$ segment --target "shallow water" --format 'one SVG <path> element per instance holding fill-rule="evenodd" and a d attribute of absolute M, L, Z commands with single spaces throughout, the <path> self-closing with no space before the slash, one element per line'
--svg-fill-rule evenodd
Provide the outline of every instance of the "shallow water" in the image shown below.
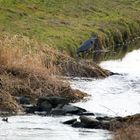
<path fill-rule="evenodd" d="M 137 113 L 140 113 L 140 56 L 140 50 L 132 52 L 128 54 L 121 60 L 110 61 L 102 62 L 100 65 L 105 68 L 111 70 L 111 71 L 120 73 L 122 75 L 117 75 L 111 76 L 105 79 L 83 79 L 75 78 L 70 81 L 73 88 L 79 89 L 91 95 L 88 101 L 84 102 L 76 103 L 75 105 L 85 108 L 90 111 L 95 113 L 97 116 L 102 115 L 120 116 L 124 116 Z M 4 122 L 0 121 L 0 140 L 27 140 L 25 139 L 32 140 L 73 140 L 108 140 L 112 138 L 110 132 L 102 130 L 89 129 L 73 128 L 67 125 L 63 125 L 61 122 L 72 118 L 77 116 L 57 117 L 45 117 L 34 115 L 30 116 L 15 116 L 9 117 L 9 123 Z"/>
<path fill-rule="evenodd" d="M 114 72 L 120 73 L 122 75 L 117 75 L 111 76 L 105 79 L 95 80 L 96 79 L 82 80 L 77 78 L 77 79 L 71 81 L 73 88 L 77 88 L 90 94 L 91 96 L 89 101 L 84 103 L 77 103 L 78 106 L 83 107 L 90 111 L 95 112 L 98 114 L 102 113 L 102 114 L 114 116 L 119 116 L 117 115 L 124 116 L 129 115 L 137 113 L 140 113 L 140 50 L 136 50 L 132 52 L 127 54 L 122 60 L 108 61 L 102 62 L 100 65 L 104 68 L 105 68 Z"/>
<path fill-rule="evenodd" d="M 94 140 L 103 140 L 110 139 L 110 136 L 108 131 L 100 130 L 88 129 L 84 129 L 78 128 L 76 129 L 71 127 L 67 125 L 63 125 L 61 122 L 72 118 L 71 116 L 69 117 L 43 117 L 35 115 L 33 116 L 15 116 L 9 117 L 9 121 L 8 123 L 0 121 L 0 140 L 47 140 L 80 140 Z M 77 116 L 72 116 L 75 117 Z"/>

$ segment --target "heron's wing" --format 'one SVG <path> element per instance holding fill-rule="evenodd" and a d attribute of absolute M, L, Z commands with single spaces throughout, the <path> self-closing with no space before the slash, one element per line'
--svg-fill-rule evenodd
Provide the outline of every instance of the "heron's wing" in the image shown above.
<path fill-rule="evenodd" d="M 77 49 L 77 53 L 86 51 L 91 48 L 94 44 L 95 43 L 95 39 L 90 39 L 81 44 L 79 48 Z"/>
<path fill-rule="evenodd" d="M 84 44 L 83 42 L 81 46 L 85 46 L 85 47 L 90 45 L 91 44 L 91 40 L 88 40 L 84 42 Z"/>
<path fill-rule="evenodd" d="M 87 50 L 91 48 L 92 46 L 91 40 L 88 40 L 81 45 L 80 46 L 77 50 L 78 52 L 82 52 Z"/>

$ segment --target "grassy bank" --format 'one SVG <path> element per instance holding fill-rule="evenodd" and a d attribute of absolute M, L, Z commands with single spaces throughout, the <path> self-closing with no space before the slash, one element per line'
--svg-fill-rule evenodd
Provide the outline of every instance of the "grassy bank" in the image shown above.
<path fill-rule="evenodd" d="M 137 0 L 117 0 L 113 1 L 105 0 L 70 0 L 45 0 L 32 0 L 30 1 L 26 0 L 22 1 L 18 0 L 0 0 L 0 33 L 6 32 L 14 35 L 17 34 L 23 35 L 36 40 L 44 43 L 51 47 L 56 48 L 60 50 L 66 51 L 73 56 L 75 55 L 75 51 L 79 44 L 85 40 L 93 35 L 98 35 L 98 47 L 101 49 L 114 49 L 114 44 L 119 44 L 131 39 L 139 35 L 140 35 L 140 2 Z"/>
<path fill-rule="evenodd" d="M 83 76 L 90 77 L 103 78 L 109 75 L 108 71 L 102 69 L 97 65 L 95 63 L 82 60 L 77 61 L 66 54 L 60 52 L 55 49 L 48 47 L 44 44 L 42 44 L 25 36 L 17 35 L 12 36 L 8 34 L 0 35 L 0 115 L 1 112 L 18 113 L 24 111 L 21 105 L 17 100 L 18 98 L 25 97 L 30 99 L 32 104 L 35 104 L 38 98 L 44 96 L 59 96 L 67 98 L 71 102 L 75 102 L 80 100 L 84 98 L 84 97 L 88 95 L 78 90 L 72 89 L 70 85 L 66 80 L 62 80 L 59 76 Z"/>
<path fill-rule="evenodd" d="M 113 50 L 116 44 L 122 43 L 134 38 L 140 34 L 140 2 L 137 0 L 118 0 L 114 1 L 104 0 L 53 0 L 12 0 L 0 0 L 0 77 L 0 110 L 4 109 L 10 111 L 18 112 L 18 110 L 22 110 L 20 106 L 16 101 L 16 96 L 24 95 L 31 98 L 34 102 L 38 97 L 46 95 L 52 95 L 66 96 L 70 98 L 70 101 L 77 101 L 85 96 L 83 92 L 73 90 L 67 82 L 67 84 L 63 81 L 53 76 L 55 75 L 80 76 L 102 78 L 108 76 L 109 72 L 100 68 L 100 67 L 93 62 L 82 60 L 77 60 L 70 56 L 75 56 L 76 48 L 78 48 L 79 44 L 91 36 L 95 35 L 99 38 L 95 49 L 106 49 Z"/>

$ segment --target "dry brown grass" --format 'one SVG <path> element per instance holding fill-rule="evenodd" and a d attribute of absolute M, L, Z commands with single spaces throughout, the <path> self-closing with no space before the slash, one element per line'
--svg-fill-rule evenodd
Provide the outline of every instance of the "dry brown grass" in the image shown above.
<path fill-rule="evenodd" d="M 16 98 L 19 97 L 24 96 L 30 98 L 32 104 L 36 103 L 37 99 L 42 96 L 51 96 L 55 95 L 56 96 L 60 96 L 68 98 L 70 102 L 74 102 L 79 100 L 85 97 L 87 95 L 86 94 L 81 92 L 78 90 L 73 90 L 70 86 L 68 82 L 60 80 L 54 76 L 52 76 L 46 75 L 42 73 L 32 72 L 25 69 L 18 69 L 14 68 L 10 69 L 2 67 L 0 69 L 1 70 L 0 75 L 0 97 L 2 100 L 1 104 L 0 105 L 0 110 L 3 111 L 3 110 L 8 111 L 12 111 L 17 112 L 21 109 L 19 104 L 16 102 Z"/>
<path fill-rule="evenodd" d="M 0 111 L 9 112 L 10 114 L 15 113 L 17 113 L 22 110 L 21 106 L 17 104 L 17 103 L 11 95 L 7 92 L 3 90 L 0 90 Z"/>
<path fill-rule="evenodd" d="M 0 106 L 0 110 L 3 110 L 4 106 L 6 111 L 9 110 L 16 112 L 22 109 L 21 108 L 16 101 L 16 97 L 25 96 L 30 98 L 33 104 L 35 103 L 37 99 L 41 96 L 47 96 L 56 95 L 66 97 L 72 102 L 78 101 L 83 98 L 86 94 L 79 91 L 80 90 L 75 90 L 71 89 L 70 84 L 67 82 L 62 80 L 54 75 L 80 76 L 93 77 L 105 77 L 109 74 L 107 71 L 102 69 L 98 66 L 92 62 L 88 62 L 84 60 L 76 60 L 70 57 L 64 52 L 63 53 L 51 48 L 44 44 L 40 44 L 37 42 L 24 36 L 16 35 L 11 36 L 7 34 L 3 34 L 5 35 L 0 35 L 0 95 L 3 101 Z"/>
<path fill-rule="evenodd" d="M 128 125 L 120 129 L 115 133 L 114 140 L 140 140 L 140 126 L 130 125 Z"/>
<path fill-rule="evenodd" d="M 43 50 L 39 49 L 39 44 L 34 44 L 33 48 L 31 53 L 24 48 L 28 46 L 29 44 L 28 48 L 32 43 L 33 42 L 26 42 L 25 39 L 19 36 L 13 36 L 12 38 L 5 36 L 0 40 L 0 96 L 1 101 L 0 106 L 0 111 L 16 112 L 16 113 L 23 110 L 16 100 L 16 98 L 21 96 L 25 96 L 30 98 L 33 104 L 36 102 L 37 98 L 41 97 L 42 96 L 48 96 L 55 95 L 62 96 L 68 98 L 70 102 L 74 102 L 79 100 L 83 98 L 86 94 L 79 91 L 80 90 L 75 90 L 71 89 L 70 85 L 68 82 L 61 80 L 52 74 L 58 74 L 57 70 L 55 70 L 60 68 L 58 67 L 57 69 L 56 60 L 57 56 L 52 52 L 55 50 L 47 49 Z M 25 47 L 20 47 L 20 45 Z"/>
<path fill-rule="evenodd" d="M 13 111 L 17 113 L 20 107 L 16 101 L 16 97 L 25 96 L 30 98 L 33 104 L 36 103 L 37 98 L 41 97 L 42 96 L 51 96 L 55 95 L 64 97 L 68 98 L 70 102 L 74 102 L 79 100 L 83 98 L 86 94 L 79 91 L 79 90 L 72 90 L 68 82 L 61 80 L 52 75 L 48 75 L 47 70 L 45 72 L 45 68 L 35 69 L 35 70 L 30 67 L 28 68 L 26 64 L 26 67 L 19 67 L 22 65 L 16 65 L 14 68 L 14 65 L 2 65 L 4 66 L 0 66 L 0 96 L 4 102 L 0 105 L 0 111 L 5 105 L 5 111 L 9 110 L 8 109 Z M 6 102 L 5 100 L 6 98 Z"/>
<path fill-rule="evenodd" d="M 129 116 L 123 119 L 125 120 L 124 124 L 122 121 L 121 126 L 119 129 L 115 129 L 113 140 L 140 140 L 140 114 L 137 114 L 133 116 Z"/>
<path fill-rule="evenodd" d="M 26 69 L 37 70 L 37 72 L 40 68 L 42 71 L 45 67 L 42 61 L 42 54 L 41 52 L 42 50 L 39 51 L 40 47 L 40 45 L 36 42 L 35 41 L 28 38 L 24 36 L 16 35 L 12 36 L 12 37 L 6 34 L 0 37 L 0 64 L 9 68 L 21 68 Z"/>
<path fill-rule="evenodd" d="M 108 76 L 108 72 L 107 71 L 102 69 L 97 65 L 93 62 L 85 60 L 77 60 L 67 55 L 66 52 L 60 52 L 52 47 L 50 45 L 50 47 L 45 44 L 41 44 L 35 41 L 24 36 L 16 35 L 12 36 L 12 37 L 6 34 L 0 36 L 0 64 L 8 67 L 9 68 L 13 68 L 11 67 L 18 68 L 29 69 L 32 71 L 39 71 L 50 75 L 51 74 L 63 75 L 72 76 L 94 77 L 104 77 Z"/>

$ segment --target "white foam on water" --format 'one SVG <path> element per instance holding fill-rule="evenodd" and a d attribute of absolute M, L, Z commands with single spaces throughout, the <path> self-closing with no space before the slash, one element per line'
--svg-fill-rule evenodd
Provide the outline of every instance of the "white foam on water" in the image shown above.
<path fill-rule="evenodd" d="M 110 70 L 110 71 L 119 73 L 122 75 L 116 75 L 108 77 L 108 78 L 96 80 L 94 79 L 88 81 L 79 79 L 71 81 L 72 85 L 73 88 L 77 88 L 91 95 L 91 96 L 90 100 L 84 103 L 76 103 L 77 106 L 83 107 L 90 111 L 114 116 L 118 115 L 121 116 L 132 115 L 130 114 L 140 113 L 140 50 L 136 50 L 132 52 L 127 54 L 122 60 L 108 61 L 102 62 L 100 65 L 104 68 Z"/>

